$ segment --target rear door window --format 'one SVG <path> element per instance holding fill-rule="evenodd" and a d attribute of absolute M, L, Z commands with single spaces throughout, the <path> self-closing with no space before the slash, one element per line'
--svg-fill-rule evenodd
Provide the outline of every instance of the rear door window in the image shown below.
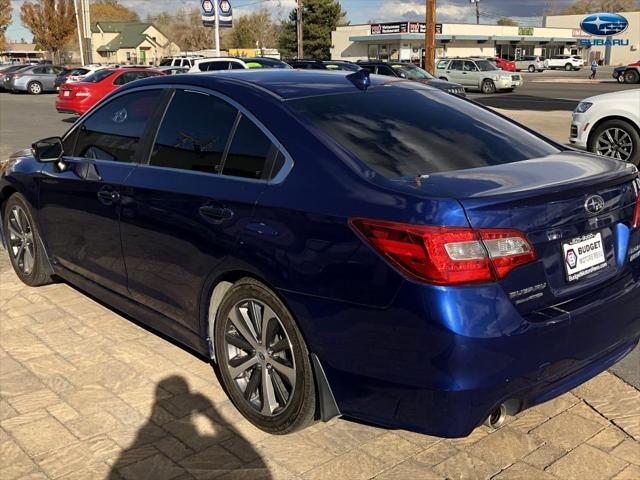
<path fill-rule="evenodd" d="M 268 169 L 273 163 L 272 157 L 276 154 L 275 148 L 267 136 L 261 131 L 257 125 L 246 116 L 243 116 L 238 124 L 223 167 L 223 174 L 231 176 L 254 179 L 265 179 L 269 177 L 271 173 Z"/>
<path fill-rule="evenodd" d="M 131 162 L 135 161 L 140 142 L 148 122 L 153 116 L 157 107 L 162 90 L 157 89 L 130 93 L 119 97 L 102 106 L 85 121 L 79 128 L 73 155 L 77 157 L 124 162 Z"/>
<path fill-rule="evenodd" d="M 200 71 L 212 71 L 229 70 L 229 61 L 213 61 L 211 62 L 204 62 L 199 64 Z"/>
<path fill-rule="evenodd" d="M 175 94 L 161 124 L 150 158 L 150 164 L 156 166 L 216 174 L 219 173 L 223 155 L 230 134 L 237 117 L 237 109 L 226 102 L 214 96 L 193 92 L 178 90 Z"/>
<path fill-rule="evenodd" d="M 455 60 L 451 62 L 449 66 L 449 70 L 457 70 L 461 71 L 463 68 L 463 61 L 459 60 Z"/>
<path fill-rule="evenodd" d="M 372 88 L 368 91 L 291 100 L 288 104 L 376 172 L 388 177 L 426 175 L 438 172 L 503 164 L 550 155 L 559 152 L 558 148 L 539 137 L 467 101 L 451 98 L 445 93 L 432 91 L 418 84 L 400 84 L 394 88 Z"/>

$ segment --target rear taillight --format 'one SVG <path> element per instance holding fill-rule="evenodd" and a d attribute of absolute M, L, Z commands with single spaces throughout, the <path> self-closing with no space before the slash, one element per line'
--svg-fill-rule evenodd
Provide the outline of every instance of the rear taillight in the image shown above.
<path fill-rule="evenodd" d="M 515 230 L 493 229 L 477 229 L 454 227 L 440 227 L 420 226 L 383 221 L 355 218 L 349 221 L 355 231 L 389 261 L 394 266 L 413 279 L 434 285 L 449 285 L 486 282 L 502 279 L 517 267 L 536 261 L 537 257 L 531 244 L 523 233 Z"/>
<path fill-rule="evenodd" d="M 640 192 L 636 203 L 636 207 L 632 224 L 632 228 L 640 228 Z"/>

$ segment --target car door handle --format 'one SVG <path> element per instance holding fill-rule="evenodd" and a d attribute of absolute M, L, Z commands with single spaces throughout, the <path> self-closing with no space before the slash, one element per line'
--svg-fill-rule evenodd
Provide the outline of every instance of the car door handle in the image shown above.
<path fill-rule="evenodd" d="M 209 221 L 212 221 L 216 223 L 220 223 L 224 221 L 229 220 L 233 217 L 234 213 L 231 209 L 226 208 L 222 207 L 217 207 L 206 205 L 199 207 L 199 214 Z"/>
<path fill-rule="evenodd" d="M 106 187 L 102 187 L 97 194 L 99 201 L 105 205 L 112 205 L 120 201 L 120 193 L 115 190 L 111 188 Z"/>

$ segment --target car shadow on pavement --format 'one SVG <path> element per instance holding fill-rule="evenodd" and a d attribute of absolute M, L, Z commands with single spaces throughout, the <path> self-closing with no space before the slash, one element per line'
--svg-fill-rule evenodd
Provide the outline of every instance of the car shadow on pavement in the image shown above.
<path fill-rule="evenodd" d="M 191 391 L 184 377 L 174 375 L 161 380 L 156 387 L 154 403 L 149 419 L 138 431 L 134 442 L 122 452 L 112 467 L 107 480 L 121 480 L 173 478 L 212 478 L 225 475 L 248 480 L 268 480 L 272 478 L 268 468 L 254 448 L 233 426 L 223 420 L 213 403 L 201 393 Z M 164 423 L 168 416 L 178 418 Z"/>
<path fill-rule="evenodd" d="M 76 116 L 71 116 L 73 117 L 67 117 L 62 119 L 62 121 L 66 123 L 70 123 L 72 124 L 76 122 L 80 117 Z"/>

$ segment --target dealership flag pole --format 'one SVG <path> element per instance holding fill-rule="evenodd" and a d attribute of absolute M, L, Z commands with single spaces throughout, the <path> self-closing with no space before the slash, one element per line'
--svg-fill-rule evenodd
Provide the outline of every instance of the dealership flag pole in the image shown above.
<path fill-rule="evenodd" d="M 216 57 L 220 57 L 220 33 L 219 10 L 219 0 L 213 0 L 215 16 L 215 45 Z"/>
<path fill-rule="evenodd" d="M 425 39 L 425 52 L 424 69 L 433 74 L 435 70 L 435 46 L 436 24 L 436 0 L 426 0 Z"/>

